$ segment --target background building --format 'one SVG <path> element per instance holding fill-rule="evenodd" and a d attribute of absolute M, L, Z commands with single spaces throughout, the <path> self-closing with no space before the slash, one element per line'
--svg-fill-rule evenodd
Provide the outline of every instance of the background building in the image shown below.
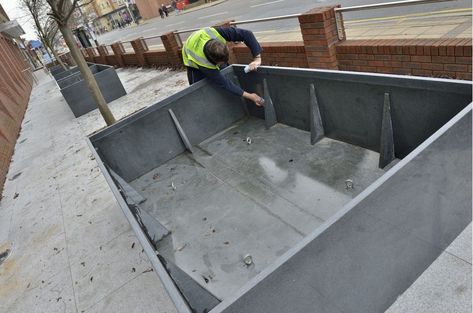
<path fill-rule="evenodd" d="M 109 0 L 93 0 L 95 1 L 81 7 L 83 16 L 87 19 L 94 32 L 101 33 L 109 31 L 113 29 L 124 27 L 141 18 L 140 13 L 137 6 L 133 0 Z M 80 2 L 89 2 L 83 0 Z"/>
<path fill-rule="evenodd" d="M 143 19 L 148 19 L 159 16 L 158 8 L 159 10 L 159 8 L 162 4 L 169 5 L 171 4 L 171 0 L 135 0 L 136 4 L 138 8 L 142 15 Z"/>

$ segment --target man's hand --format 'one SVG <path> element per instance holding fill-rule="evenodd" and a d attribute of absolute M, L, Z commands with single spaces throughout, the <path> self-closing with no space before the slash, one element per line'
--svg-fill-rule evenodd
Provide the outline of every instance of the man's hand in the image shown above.
<path fill-rule="evenodd" d="M 252 62 L 248 65 L 249 69 L 249 71 L 256 71 L 257 69 L 261 64 L 261 56 L 259 55 L 257 56 L 256 56 Z"/>
<path fill-rule="evenodd" d="M 250 93 L 244 92 L 243 95 L 243 97 L 254 102 L 256 106 L 260 107 L 264 105 L 264 99 L 259 96 L 255 93 Z"/>

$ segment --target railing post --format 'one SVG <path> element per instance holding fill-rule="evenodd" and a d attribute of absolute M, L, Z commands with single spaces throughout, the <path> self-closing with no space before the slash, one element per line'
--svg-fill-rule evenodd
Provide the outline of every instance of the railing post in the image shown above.
<path fill-rule="evenodd" d="M 147 62 L 144 53 L 149 50 L 149 49 L 143 37 L 141 37 L 130 42 L 135 52 L 137 59 L 139 65 L 143 67 L 147 65 Z"/>
<path fill-rule="evenodd" d="M 338 64 L 336 54 L 336 44 L 339 42 L 335 10 L 339 5 L 335 6 L 316 8 L 309 11 L 299 16 L 299 21 L 305 48 L 309 68 L 338 69 Z M 339 26 L 343 28 L 343 21 L 339 20 Z"/>
<path fill-rule="evenodd" d="M 87 52 L 85 48 L 81 48 L 80 50 L 82 55 L 86 61 L 88 61 L 88 57 L 89 59 Z"/>
<path fill-rule="evenodd" d="M 112 44 L 111 47 L 113 51 L 117 62 L 119 67 L 124 67 L 125 65 L 123 57 L 123 55 L 125 52 L 125 50 L 122 43 L 119 41 Z"/>
<path fill-rule="evenodd" d="M 97 56 L 97 52 L 95 48 L 91 47 L 87 47 L 89 48 L 85 48 L 86 53 L 93 64 L 94 62 L 95 64 L 95 57 Z"/>
<path fill-rule="evenodd" d="M 108 64 L 106 56 L 109 55 L 109 52 L 106 46 L 104 45 L 99 45 L 97 48 L 99 55 L 101 65 L 102 64 Z"/>

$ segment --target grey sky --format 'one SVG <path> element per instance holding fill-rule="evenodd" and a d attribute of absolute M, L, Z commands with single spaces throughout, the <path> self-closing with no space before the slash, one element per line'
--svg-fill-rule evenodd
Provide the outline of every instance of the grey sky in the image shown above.
<path fill-rule="evenodd" d="M 37 39 L 33 26 L 30 21 L 31 20 L 30 16 L 26 13 L 19 9 L 19 4 L 20 0 L 0 0 L 0 3 L 8 15 L 12 20 L 16 19 L 23 28 L 26 34 L 23 37 L 27 39 Z"/>

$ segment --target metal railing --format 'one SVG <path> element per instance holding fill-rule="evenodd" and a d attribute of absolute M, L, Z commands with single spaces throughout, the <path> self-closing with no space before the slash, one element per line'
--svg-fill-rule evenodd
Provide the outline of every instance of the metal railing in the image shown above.
<path fill-rule="evenodd" d="M 373 4 L 344 7 L 335 8 L 335 13 L 338 36 L 339 40 L 345 39 L 344 30 L 342 26 L 342 14 L 345 12 L 350 12 L 367 10 L 388 8 L 436 3 L 458 1 L 456 0 L 404 0 L 400 1 L 397 1 Z M 233 26 L 253 23 L 268 22 L 287 19 L 296 18 L 304 14 L 299 13 L 297 14 L 291 14 L 272 17 L 229 22 Z M 174 32 L 177 41 L 180 46 L 182 46 L 182 41 L 181 34 L 190 33 L 202 28 L 201 27 L 194 28 L 179 30 Z M 161 36 L 161 34 L 149 37 L 142 38 L 145 40 L 153 39 Z M 123 43 L 127 43 L 131 41 L 121 42 Z"/>
<path fill-rule="evenodd" d="M 340 40 L 345 39 L 344 31 L 342 25 L 342 13 L 375 9 L 390 8 L 396 7 L 417 5 L 456 1 L 458 0 L 403 0 L 401 1 L 396 1 L 383 3 L 363 5 L 353 6 L 347 7 L 335 8 L 335 12 L 336 22 L 338 37 Z M 291 15 L 286 15 L 264 18 L 230 22 L 230 25 L 238 25 L 263 22 L 268 22 L 287 19 L 296 18 L 303 14 L 289 14 Z M 199 30 L 201 28 L 193 28 L 189 29 L 186 29 L 175 32 L 176 37 L 181 45 L 182 47 L 182 41 L 180 37 L 180 34 L 192 32 Z"/>
<path fill-rule="evenodd" d="M 458 1 L 456 0 L 405 0 L 403 1 L 398 1 L 381 3 L 375 4 L 363 5 L 347 7 L 336 8 L 335 11 L 338 12 L 346 12 L 357 11 L 373 9 L 396 7 L 414 5 L 428 4 L 444 2 Z"/>
<path fill-rule="evenodd" d="M 391 8 L 396 7 L 417 5 L 428 4 L 443 2 L 449 2 L 457 0 L 404 0 L 402 1 L 398 1 L 382 3 L 365 5 L 360 5 L 356 6 L 335 8 L 335 18 L 337 30 L 338 38 L 340 40 L 345 39 L 345 35 L 344 30 L 342 26 L 342 19 L 343 21 L 342 12 L 350 12 L 367 10 L 374 9 Z"/>

